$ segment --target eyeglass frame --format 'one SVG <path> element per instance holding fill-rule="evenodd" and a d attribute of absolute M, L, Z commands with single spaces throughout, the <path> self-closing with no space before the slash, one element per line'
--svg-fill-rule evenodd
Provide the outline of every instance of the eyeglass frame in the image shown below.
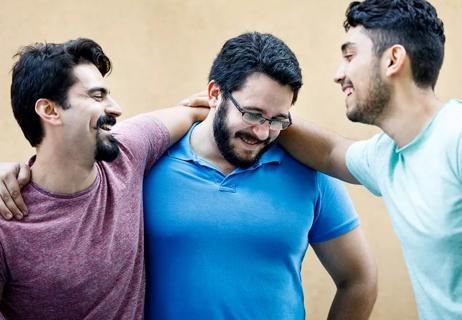
<path fill-rule="evenodd" d="M 265 117 L 257 112 L 246 111 L 245 109 L 240 106 L 240 105 L 232 95 L 230 92 L 225 92 L 224 97 L 225 99 L 228 98 L 230 99 L 232 103 L 235 107 L 241 114 L 242 115 L 242 119 L 247 123 L 251 125 L 257 125 L 257 124 L 261 125 L 265 123 L 267 121 L 269 124 L 269 128 L 272 130 L 276 130 L 280 131 L 285 130 L 292 125 L 292 120 L 290 112 L 288 114 L 288 118 L 285 120 L 273 119 L 269 119 Z M 255 116 L 257 118 L 259 118 L 257 122 L 253 123 L 248 120 L 245 119 L 245 114 L 251 114 Z M 271 128 L 271 123 L 280 123 L 281 125 L 281 129 L 277 128 L 278 129 Z M 284 123 L 288 123 L 288 124 L 284 129 Z"/>

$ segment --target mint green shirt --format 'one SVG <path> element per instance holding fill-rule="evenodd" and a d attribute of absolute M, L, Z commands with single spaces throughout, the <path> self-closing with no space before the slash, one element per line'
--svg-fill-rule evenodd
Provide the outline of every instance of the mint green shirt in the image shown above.
<path fill-rule="evenodd" d="M 377 196 L 383 196 L 396 233 L 400 241 L 414 291 L 420 319 L 462 319 L 462 100 L 451 100 L 436 114 L 426 128 L 408 145 L 399 148 L 391 138 L 384 133 L 378 134 L 369 140 L 356 142 L 347 151 L 346 164 L 350 172 L 368 189 Z"/>

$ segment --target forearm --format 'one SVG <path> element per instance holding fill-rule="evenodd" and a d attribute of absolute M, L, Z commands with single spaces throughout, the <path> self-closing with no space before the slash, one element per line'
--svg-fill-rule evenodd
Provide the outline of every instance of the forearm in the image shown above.
<path fill-rule="evenodd" d="M 374 304 L 377 296 L 377 289 L 375 285 L 370 285 L 358 283 L 353 285 L 343 286 L 338 287 L 328 315 L 328 320 L 344 320 L 354 319 L 356 320 L 369 319 Z"/>
<path fill-rule="evenodd" d="M 356 179 L 350 174 L 345 164 L 345 159 L 347 148 L 355 141 L 344 138 L 339 135 L 302 120 L 298 119 L 294 119 L 293 124 L 286 130 L 281 132 L 279 142 L 289 153 L 299 161 L 308 166 L 345 181 L 353 183 L 357 183 Z"/>
<path fill-rule="evenodd" d="M 189 129 L 193 123 L 197 121 L 201 121 L 205 118 L 208 113 L 209 109 L 207 108 L 196 108 L 180 106 L 175 106 L 177 107 L 173 107 L 162 109 L 157 110 L 148 114 L 162 122 L 167 128 L 169 132 L 170 136 L 170 143 L 173 144 L 179 140 Z"/>

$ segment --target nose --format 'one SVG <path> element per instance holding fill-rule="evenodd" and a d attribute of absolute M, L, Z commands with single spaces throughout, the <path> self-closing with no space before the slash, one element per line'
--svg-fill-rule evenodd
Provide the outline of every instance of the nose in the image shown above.
<path fill-rule="evenodd" d="M 108 95 L 107 97 L 108 103 L 105 107 L 105 113 L 112 116 L 116 118 L 122 115 L 122 110 L 118 103 L 110 96 Z"/>
<path fill-rule="evenodd" d="M 266 121 L 262 124 L 256 125 L 253 126 L 252 130 L 255 135 L 259 140 L 263 141 L 267 139 L 269 139 L 268 138 L 270 134 L 270 130 L 268 121 Z"/>
<path fill-rule="evenodd" d="M 340 84 L 344 81 L 345 77 L 345 65 L 343 64 L 341 64 L 336 71 L 334 78 L 334 82 Z"/>

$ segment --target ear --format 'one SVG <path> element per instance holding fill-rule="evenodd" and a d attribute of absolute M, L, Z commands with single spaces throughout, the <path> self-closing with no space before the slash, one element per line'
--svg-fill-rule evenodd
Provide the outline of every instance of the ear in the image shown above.
<path fill-rule="evenodd" d="M 208 85 L 207 92 L 208 90 L 209 104 L 210 108 L 215 108 L 217 107 L 219 103 L 219 99 L 221 95 L 221 90 L 214 80 L 211 80 Z"/>
<path fill-rule="evenodd" d="M 62 123 L 57 104 L 50 100 L 41 98 L 36 101 L 35 106 L 35 111 L 42 120 L 43 121 L 51 125 L 61 125 Z"/>
<path fill-rule="evenodd" d="M 401 45 L 394 45 L 386 51 L 386 73 L 385 73 L 387 77 L 391 77 L 396 75 L 402 71 L 405 65 L 407 54 L 406 49 Z"/>

